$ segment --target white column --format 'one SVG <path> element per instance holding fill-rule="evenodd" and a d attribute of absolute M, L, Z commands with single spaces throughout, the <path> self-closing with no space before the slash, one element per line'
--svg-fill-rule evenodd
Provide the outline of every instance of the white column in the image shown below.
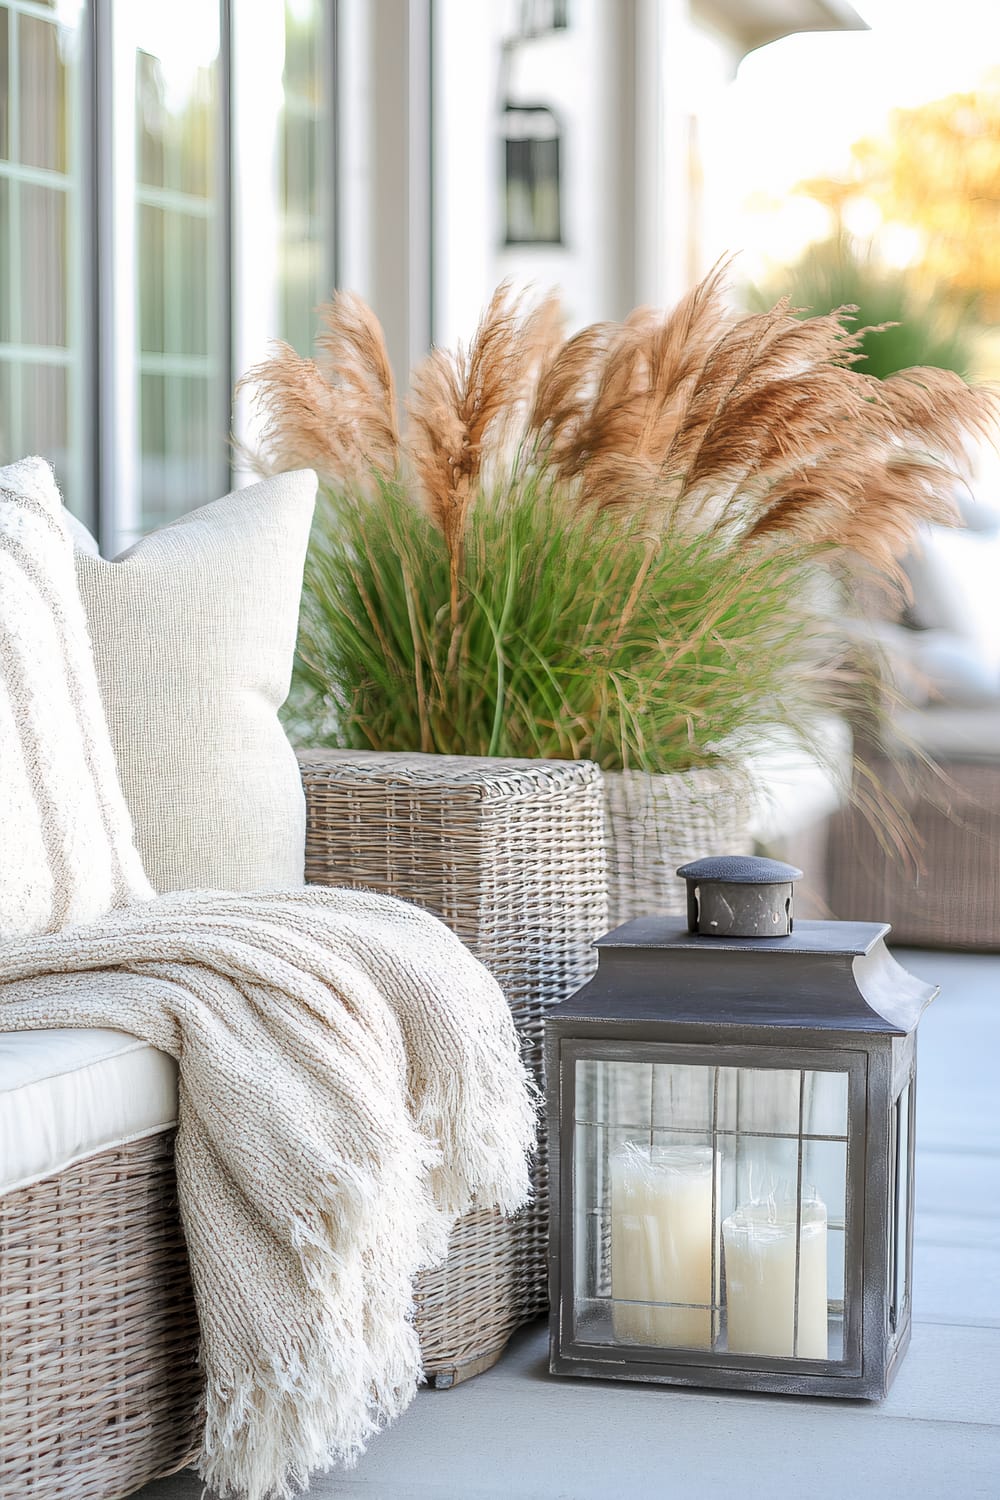
<path fill-rule="evenodd" d="M 338 10 L 339 259 L 342 285 L 365 296 L 382 322 L 392 363 L 402 389 L 413 363 L 425 353 L 431 342 L 431 0 L 341 0 Z"/>
<path fill-rule="evenodd" d="M 689 278 L 688 254 L 689 210 L 689 118 L 685 69 L 690 33 L 689 0 L 635 0 L 635 302 L 669 307 L 687 290 Z"/>
<path fill-rule="evenodd" d="M 97 44 L 106 70 L 99 75 L 98 124 L 99 169 L 102 177 L 97 241 L 103 247 L 99 270 L 100 284 L 102 389 L 100 407 L 101 493 L 99 507 L 102 553 L 112 557 L 138 535 L 140 524 L 139 439 L 136 368 L 138 351 L 135 207 L 135 40 L 129 8 L 103 6 L 98 10 Z"/>
<path fill-rule="evenodd" d="M 476 4 L 466 0 L 435 0 L 434 28 L 433 213 L 434 342 L 447 347 L 469 339 L 499 278 L 498 253 L 502 238 L 502 149 L 499 103 L 501 51 L 505 20 L 503 4 Z"/>
<path fill-rule="evenodd" d="M 237 379 L 267 355 L 269 343 L 280 330 L 279 279 L 280 215 L 277 149 L 283 96 L 282 81 L 285 42 L 283 9 L 277 4 L 249 6 L 245 0 L 233 4 L 232 66 L 233 216 L 233 364 Z M 253 446 L 249 397 L 243 391 L 234 406 L 233 425 L 235 437 Z M 234 464 L 234 483 L 243 486 L 258 477 L 242 466 L 238 458 Z"/>

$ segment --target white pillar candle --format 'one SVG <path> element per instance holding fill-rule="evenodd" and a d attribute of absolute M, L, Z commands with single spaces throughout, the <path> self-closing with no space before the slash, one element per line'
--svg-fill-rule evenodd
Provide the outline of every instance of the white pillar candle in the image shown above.
<path fill-rule="evenodd" d="M 713 1300 L 713 1180 L 718 1194 L 719 1156 L 709 1147 L 648 1147 L 630 1143 L 611 1157 L 611 1287 L 613 1304 L 613 1332 L 619 1340 L 669 1347 L 710 1348 L 714 1340 L 710 1304 Z M 697 1303 L 700 1307 L 631 1306 L 627 1303 Z M 716 1228 L 715 1281 L 719 1286 L 720 1260 Z"/>
<path fill-rule="evenodd" d="M 796 1347 L 795 1335 L 796 1214 L 794 1201 L 782 1200 L 742 1205 L 722 1223 L 725 1257 L 728 1351 L 735 1353 L 810 1359 L 828 1359 L 827 1250 L 827 1210 L 822 1202 L 814 1198 L 802 1202 L 799 1242 L 798 1334 Z"/>

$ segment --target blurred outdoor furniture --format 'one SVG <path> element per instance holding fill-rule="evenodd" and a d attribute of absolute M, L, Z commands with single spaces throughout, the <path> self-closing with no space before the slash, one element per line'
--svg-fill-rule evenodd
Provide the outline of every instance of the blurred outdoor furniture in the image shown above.
<path fill-rule="evenodd" d="M 922 545 L 905 563 L 911 598 L 896 614 L 874 627 L 899 702 L 891 715 L 898 762 L 872 750 L 863 754 L 877 786 L 898 799 L 912 820 L 920 842 L 919 871 L 885 849 L 856 807 L 842 808 L 831 824 L 828 858 L 829 901 L 836 916 L 847 919 L 877 916 L 892 923 L 896 943 L 1000 951 L 1000 511 L 978 495 L 963 502 L 964 528 L 926 527 Z"/>
<path fill-rule="evenodd" d="M 918 851 L 923 871 L 908 869 L 897 853 L 885 851 L 869 824 L 855 806 L 844 807 L 832 820 L 828 850 L 829 900 L 838 917 L 845 919 L 877 917 L 892 923 L 894 943 L 1000 951 L 1000 708 L 961 709 L 938 706 L 906 711 L 898 716 L 900 732 L 934 761 L 938 769 L 912 762 L 902 770 L 881 756 L 870 757 L 871 768 L 881 785 L 898 798 L 910 816 L 923 847 Z"/>

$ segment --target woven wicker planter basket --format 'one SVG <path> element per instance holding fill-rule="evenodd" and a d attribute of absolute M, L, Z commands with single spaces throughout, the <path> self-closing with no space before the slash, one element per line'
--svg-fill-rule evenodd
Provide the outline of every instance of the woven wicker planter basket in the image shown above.
<path fill-rule="evenodd" d="M 601 773 L 590 763 L 494 760 L 467 757 L 322 752 L 299 756 L 309 802 L 306 873 L 310 883 L 367 887 L 415 901 L 443 918 L 494 974 L 508 998 L 530 1069 L 541 1084 L 544 1014 L 573 991 L 594 971 L 593 940 L 607 929 Z M 458 1221 L 445 1266 L 419 1277 L 414 1296 L 426 1374 L 434 1386 L 450 1386 L 486 1369 L 498 1359 L 514 1329 L 547 1307 L 548 1165 L 544 1138 L 534 1163 L 534 1203 L 513 1220 L 492 1211 L 475 1212 Z"/>
<path fill-rule="evenodd" d="M 198 1331 L 174 1182 L 172 1130 L 89 1158 L 42 1182 L 0 1197 L 0 1367 L 4 1390 L 0 1439 L 0 1497 L 23 1500 L 116 1500 L 191 1461 L 198 1449 L 201 1382 L 196 1362 Z M 595 964 L 591 943 L 607 927 L 601 776 L 594 765 L 487 761 L 455 757 L 338 755 L 318 752 L 301 758 L 308 809 L 307 877 L 311 882 L 367 887 L 418 902 L 442 916 L 493 971 L 509 999 L 531 1069 L 541 1079 L 543 1013 L 586 980 Z M 425 1370 L 434 1384 L 450 1386 L 497 1361 L 513 1329 L 546 1306 L 547 1157 L 543 1141 L 535 1167 L 535 1203 L 512 1221 L 485 1210 L 469 1214 L 456 1225 L 446 1266 L 421 1278 L 415 1294 Z"/>
<path fill-rule="evenodd" d="M 604 772 L 609 896 L 609 926 L 613 928 L 634 917 L 649 914 L 685 914 L 686 898 L 684 883 L 675 875 L 679 865 L 699 857 L 746 851 L 750 846 L 749 824 L 755 802 L 752 780 L 741 769 L 699 768 L 688 771 L 654 775 L 638 771 Z"/>

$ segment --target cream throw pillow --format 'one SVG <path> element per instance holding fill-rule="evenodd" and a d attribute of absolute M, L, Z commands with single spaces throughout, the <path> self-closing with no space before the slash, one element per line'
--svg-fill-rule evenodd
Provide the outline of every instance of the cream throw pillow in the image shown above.
<path fill-rule="evenodd" d="M 0 470 L 0 940 L 51 932 L 99 918 L 109 910 L 154 895 L 132 841 L 131 823 L 118 778 L 74 574 L 72 543 L 52 471 L 41 458 L 30 458 Z"/>
<path fill-rule="evenodd" d="M 111 562 L 77 549 L 77 575 L 93 641 L 95 661 L 120 774 L 146 871 L 158 891 L 204 888 L 244 891 L 295 887 L 304 882 L 305 805 L 296 758 L 276 715 L 289 690 L 306 548 L 316 494 L 316 477 L 310 470 L 276 476 L 203 507 L 138 542 Z"/>

